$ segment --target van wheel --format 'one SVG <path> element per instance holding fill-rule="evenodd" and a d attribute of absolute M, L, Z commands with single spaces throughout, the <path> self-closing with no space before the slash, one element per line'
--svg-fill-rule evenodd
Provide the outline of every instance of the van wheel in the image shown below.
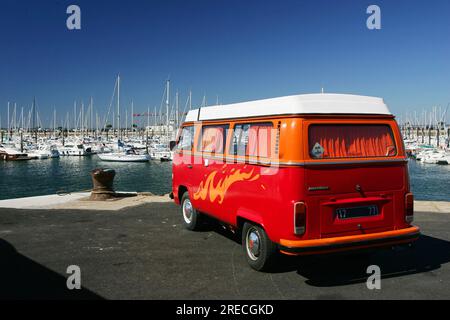
<path fill-rule="evenodd" d="M 183 219 L 183 224 L 185 228 L 189 230 L 194 231 L 199 229 L 201 224 L 201 215 L 192 205 L 188 192 L 185 192 L 182 197 L 181 202 L 181 211 Z"/>
<path fill-rule="evenodd" d="M 242 234 L 242 245 L 249 265 L 254 269 L 258 271 L 268 271 L 272 269 L 274 265 L 278 251 L 276 244 L 269 239 L 264 229 L 257 225 L 249 223 L 244 223 Z"/>

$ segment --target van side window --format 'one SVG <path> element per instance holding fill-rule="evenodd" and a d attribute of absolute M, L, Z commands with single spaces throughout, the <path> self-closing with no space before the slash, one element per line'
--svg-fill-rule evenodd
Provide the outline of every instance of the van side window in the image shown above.
<path fill-rule="evenodd" d="M 272 140 L 271 138 L 273 125 L 270 123 L 253 123 L 249 124 L 239 124 L 235 125 L 233 133 L 232 142 L 230 149 L 230 154 L 241 156 L 249 156 L 270 158 L 271 154 L 271 144 Z"/>
<path fill-rule="evenodd" d="M 216 126 L 206 126 L 202 127 L 202 134 L 200 138 L 200 151 L 204 152 L 213 153 L 218 153 L 223 154 L 226 142 L 227 132 L 229 125 L 218 125 Z"/>
<path fill-rule="evenodd" d="M 192 126 L 187 126 L 183 128 L 181 133 L 179 139 L 177 147 L 178 150 L 185 150 L 192 151 L 194 139 L 194 127 Z"/>

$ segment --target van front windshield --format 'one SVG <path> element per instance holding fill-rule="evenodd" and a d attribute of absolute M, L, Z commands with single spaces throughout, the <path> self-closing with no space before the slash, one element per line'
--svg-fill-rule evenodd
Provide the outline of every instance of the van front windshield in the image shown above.
<path fill-rule="evenodd" d="M 316 159 L 362 158 L 383 157 L 392 157 L 397 155 L 397 150 L 393 136 L 391 126 L 382 124 L 314 124 L 309 126 L 309 148 L 310 158 Z"/>

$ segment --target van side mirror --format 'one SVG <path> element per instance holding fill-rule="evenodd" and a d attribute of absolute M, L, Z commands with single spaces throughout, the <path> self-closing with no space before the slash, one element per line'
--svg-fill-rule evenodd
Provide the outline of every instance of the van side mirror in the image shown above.
<path fill-rule="evenodd" d="M 172 152 L 173 150 L 177 144 L 176 141 L 170 141 L 169 143 L 169 147 Z"/>

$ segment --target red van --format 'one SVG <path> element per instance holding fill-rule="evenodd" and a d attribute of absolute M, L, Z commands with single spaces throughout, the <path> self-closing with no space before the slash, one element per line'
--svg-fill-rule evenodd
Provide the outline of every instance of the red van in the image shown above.
<path fill-rule="evenodd" d="M 413 218 L 413 196 L 410 191 L 407 160 L 401 135 L 397 123 L 381 98 L 335 94 L 307 94 L 226 105 L 206 107 L 190 111 L 180 131 L 174 150 L 173 173 L 173 198 L 180 205 L 184 226 L 191 230 L 197 229 L 204 214 L 214 217 L 242 234 L 243 248 L 250 266 L 257 270 L 267 270 L 275 263 L 278 252 L 290 255 L 319 254 L 411 243 L 419 237 L 419 228 L 411 225 Z"/>

